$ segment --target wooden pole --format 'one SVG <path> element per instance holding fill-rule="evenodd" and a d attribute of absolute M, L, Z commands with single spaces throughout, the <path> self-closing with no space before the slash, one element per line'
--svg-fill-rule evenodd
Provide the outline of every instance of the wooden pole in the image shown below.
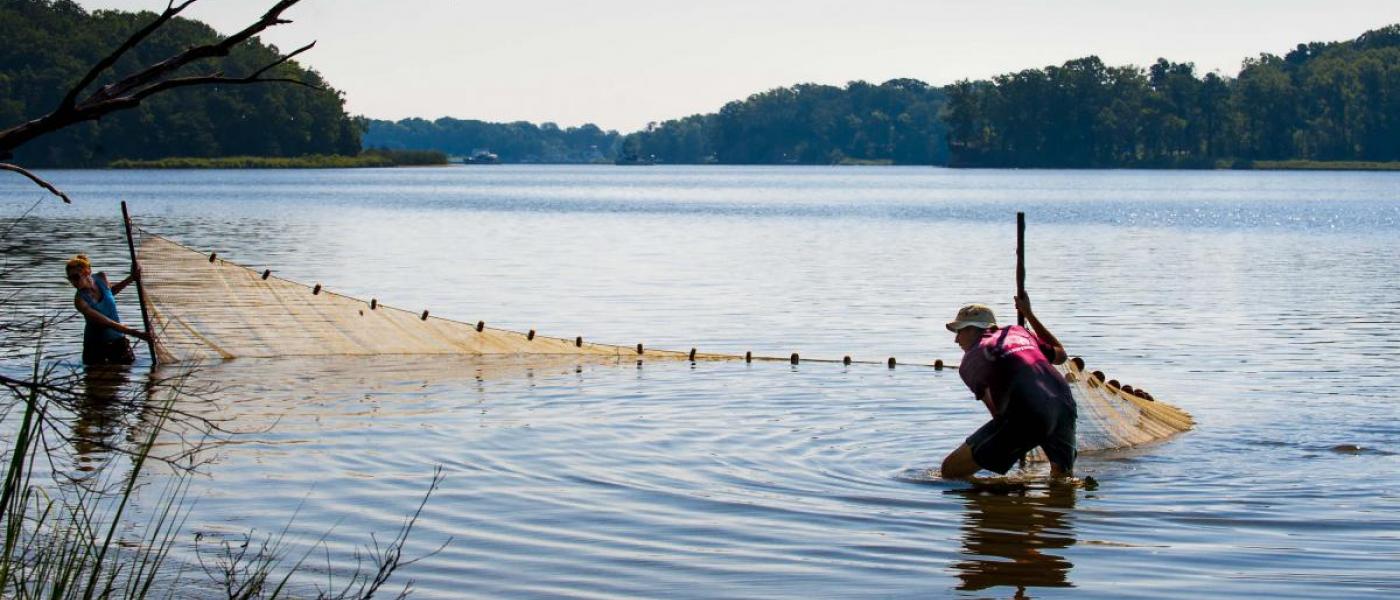
<path fill-rule="evenodd" d="M 153 365 L 157 365 L 159 360 L 156 350 L 155 332 L 152 326 L 142 282 L 132 232 L 132 226 L 126 202 L 122 200 L 121 208 L 132 266 L 132 270 L 136 273 L 134 280 L 136 286 L 141 312 L 143 325 L 147 336 L 147 343 Z"/>
<path fill-rule="evenodd" d="M 1025 229 L 1025 212 L 1017 212 L 1016 282 L 1017 296 L 1018 298 L 1025 293 L 1025 243 L 1024 239 Z M 1026 323 L 1025 317 L 1018 308 L 1017 313 L 1017 321 L 1018 325 L 1024 327 Z"/>

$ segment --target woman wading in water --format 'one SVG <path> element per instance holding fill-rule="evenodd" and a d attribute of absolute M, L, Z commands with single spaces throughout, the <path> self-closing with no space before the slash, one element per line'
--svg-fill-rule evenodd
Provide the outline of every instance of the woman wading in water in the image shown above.
<path fill-rule="evenodd" d="M 109 284 L 105 273 L 92 274 L 90 261 L 85 255 L 79 254 L 66 263 L 67 280 L 76 288 L 74 307 L 86 318 L 82 359 L 85 365 L 97 365 L 130 364 L 134 362 L 134 355 L 125 336 L 129 335 L 143 340 L 148 339 L 148 334 L 121 324 L 114 296 L 127 287 L 138 275 L 137 270 L 114 286 Z"/>

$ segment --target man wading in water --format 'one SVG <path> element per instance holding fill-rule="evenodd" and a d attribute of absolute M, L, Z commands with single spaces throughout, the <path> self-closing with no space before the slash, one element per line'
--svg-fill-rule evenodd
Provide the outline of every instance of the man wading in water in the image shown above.
<path fill-rule="evenodd" d="M 1052 477 L 1071 476 L 1076 456 L 1076 406 L 1068 384 L 1054 365 L 1064 364 L 1067 356 L 1061 344 L 1032 312 L 1029 297 L 1023 293 L 1014 300 L 1017 307 L 1035 333 L 1019 326 L 998 327 L 991 308 L 978 304 L 965 305 L 945 327 L 956 334 L 956 342 L 965 352 L 959 370 L 961 377 L 977 398 L 985 404 L 993 417 L 943 460 L 941 476 L 948 479 L 969 478 L 981 468 L 1004 474 L 1028 452 L 1039 445 L 1050 461 Z"/>

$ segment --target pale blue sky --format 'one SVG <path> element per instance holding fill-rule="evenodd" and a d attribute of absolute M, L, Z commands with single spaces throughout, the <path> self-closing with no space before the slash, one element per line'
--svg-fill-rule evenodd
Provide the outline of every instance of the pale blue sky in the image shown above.
<path fill-rule="evenodd" d="M 1051 64 L 1095 53 L 1111 64 L 1148 64 L 1158 57 L 1195 62 L 1200 70 L 1235 74 L 1242 59 L 1263 52 L 1284 53 L 1298 42 L 1349 39 L 1369 29 L 1400 22 L 1400 0 L 1158 0 L 1149 2 L 1094 0 L 1029 1 L 772 0 L 689 2 L 665 0 L 574 1 L 550 0 L 463 1 L 459 0 L 305 0 L 286 14 L 297 22 L 276 28 L 264 39 L 287 50 L 316 39 L 319 45 L 301 59 L 347 93 L 349 110 L 375 118 L 448 116 L 498 121 L 552 121 L 567 126 L 590 122 L 627 132 L 658 120 L 717 110 L 725 102 L 775 87 L 804 82 L 839 84 L 859 78 L 877 83 L 894 77 L 911 77 L 938 84 Z M 275 0 L 201 0 L 185 13 L 228 33 L 253 20 Z M 78 0 L 84 7 L 161 10 L 165 0 Z"/>

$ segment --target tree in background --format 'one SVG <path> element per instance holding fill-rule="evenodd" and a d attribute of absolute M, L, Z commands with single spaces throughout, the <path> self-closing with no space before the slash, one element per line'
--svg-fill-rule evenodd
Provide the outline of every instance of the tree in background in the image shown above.
<path fill-rule="evenodd" d="M 1400 25 L 1371 31 L 1349 42 L 1301 44 L 1283 57 L 1267 54 L 1245 60 L 1239 75 L 1230 79 L 1211 72 L 1198 78 L 1193 65 L 1160 59 L 1148 68 L 1106 67 L 1095 57 L 1003 75 L 981 82 L 962 81 L 948 86 L 947 121 L 952 164 L 962 166 L 1034 167 L 1199 167 L 1237 160 L 1400 161 Z"/>
<path fill-rule="evenodd" d="M 364 141 L 364 147 L 397 150 L 432 149 L 459 156 L 469 156 L 478 151 L 488 150 L 498 155 L 502 161 L 516 163 L 584 163 L 611 160 L 618 150 L 620 136 L 614 131 L 605 131 L 593 124 L 564 128 L 549 122 L 537 125 L 526 122 L 502 123 L 443 118 L 434 121 L 413 118 L 396 121 L 368 120 Z"/>
<path fill-rule="evenodd" d="M 317 73 L 304 69 L 290 59 L 311 48 L 311 44 L 287 54 L 258 42 L 254 36 L 271 26 L 288 23 L 281 15 L 297 1 L 278 2 L 256 23 L 230 36 L 222 36 L 206 25 L 177 16 L 192 2 L 171 2 L 161 14 L 100 10 L 89 14 L 71 0 L 0 0 L 0 124 L 20 123 L 0 134 L 0 151 L 28 166 L 102 166 L 116 158 L 151 159 L 172 156 L 204 157 L 238 155 L 297 156 L 312 154 L 356 154 L 359 150 L 359 126 L 344 111 L 342 94 L 329 88 Z M 278 86 L 248 85 L 268 82 L 292 83 Z"/>
<path fill-rule="evenodd" d="M 946 97 L 942 90 L 913 79 L 893 79 L 877 86 L 863 81 L 849 82 L 845 88 L 814 84 L 803 84 L 770 90 L 725 105 L 718 112 L 670 120 L 629 135 L 628 140 L 636 139 L 642 155 L 655 155 L 660 161 L 670 163 L 777 164 L 832 164 L 851 161 L 902 164 L 943 164 L 947 154 L 940 112 Z"/>

